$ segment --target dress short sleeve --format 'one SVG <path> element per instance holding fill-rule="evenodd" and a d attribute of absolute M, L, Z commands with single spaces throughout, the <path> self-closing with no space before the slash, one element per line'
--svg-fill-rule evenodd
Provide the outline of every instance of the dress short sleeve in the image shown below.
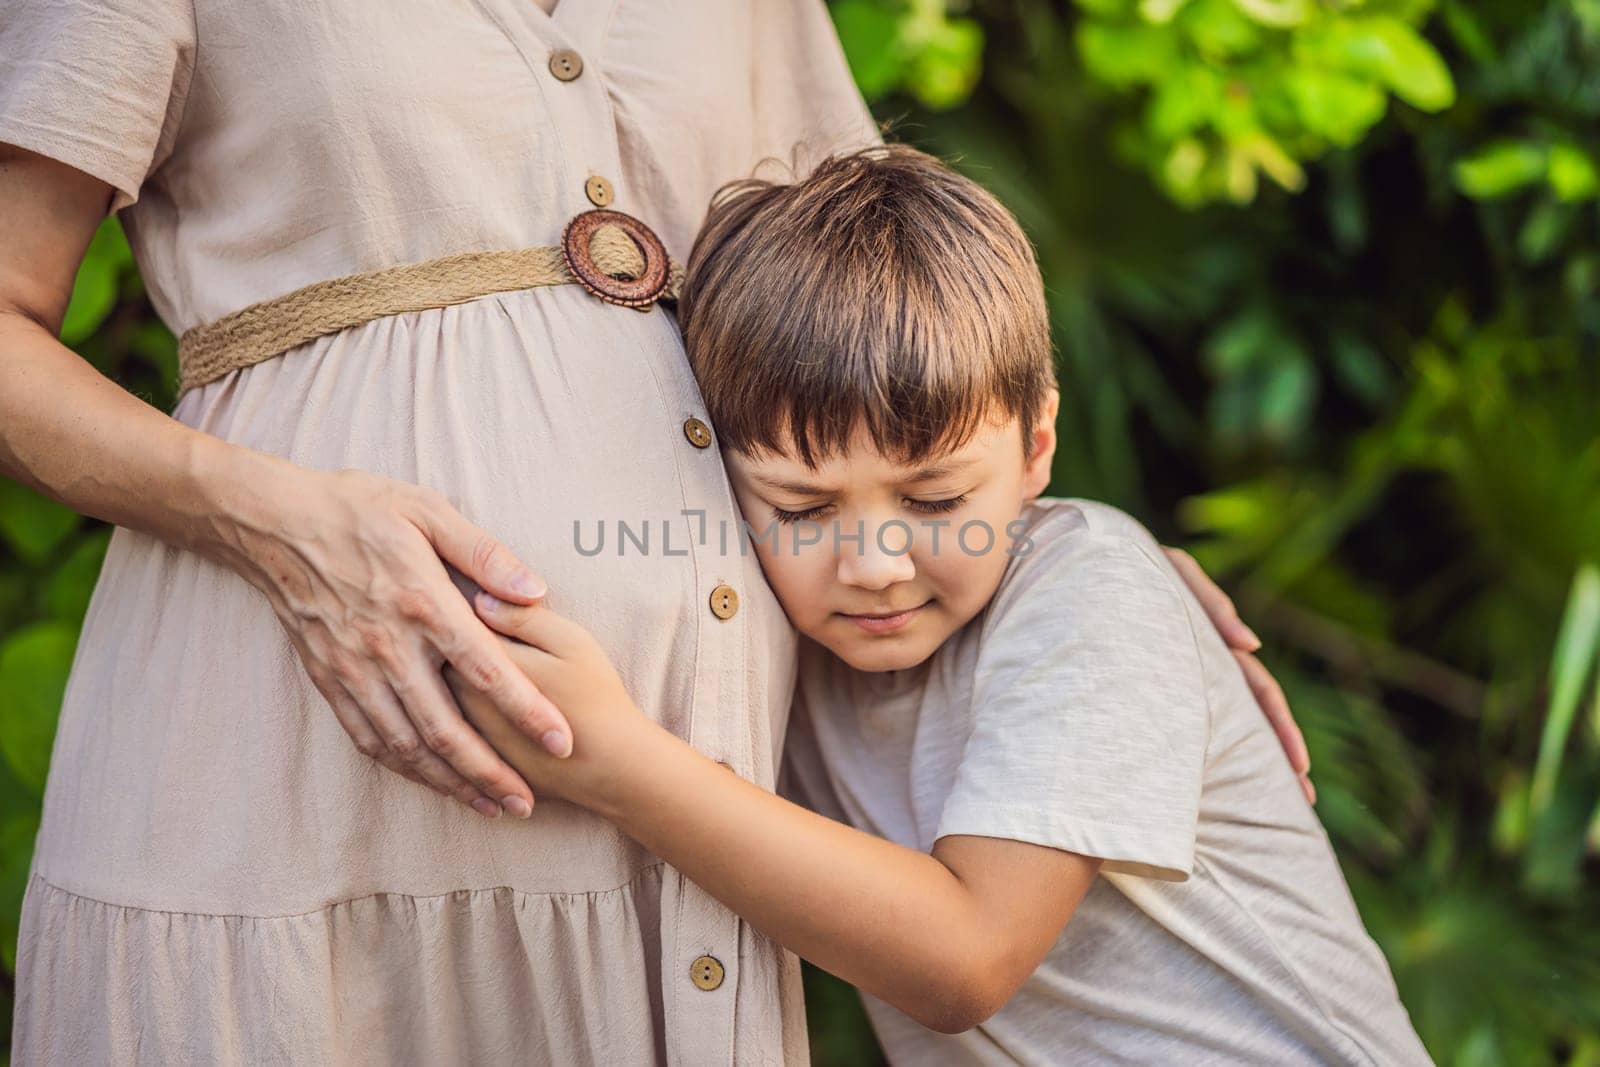
<path fill-rule="evenodd" d="M 971 726 L 950 793 L 941 811 L 936 836 L 968 834 L 1026 841 L 1104 859 L 1106 871 L 1184 881 L 1192 867 L 1209 713 L 1199 654 L 1187 612 L 1170 578 L 1132 537 L 1077 528 L 1048 541 L 1037 537 L 1032 551 L 1017 559 L 984 617 L 973 678 Z"/>
<path fill-rule="evenodd" d="M 761 3 L 754 5 L 754 64 L 750 100 L 758 132 L 767 141 L 762 152 L 806 171 L 824 154 L 882 143 L 882 132 L 856 84 L 826 4 L 810 1 L 794 4 Z"/>
<path fill-rule="evenodd" d="M 0 140 L 61 161 L 113 185 L 110 213 L 136 202 L 142 183 L 171 153 L 189 89 L 195 57 L 194 15 L 189 0 L 6 0 L 0 22 Z"/>

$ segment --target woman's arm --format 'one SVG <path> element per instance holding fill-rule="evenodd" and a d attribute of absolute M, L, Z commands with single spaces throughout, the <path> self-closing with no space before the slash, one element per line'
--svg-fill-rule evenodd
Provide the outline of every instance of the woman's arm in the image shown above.
<path fill-rule="evenodd" d="M 19 148 L 0 144 L 0 472 L 82 513 L 140 531 L 228 566 L 267 595 L 313 679 L 358 747 L 392 769 L 495 816 L 503 803 L 519 814 L 531 811 L 532 792 L 464 721 L 437 671 L 439 661 L 451 660 L 487 695 L 535 733 L 566 727 L 558 712 L 506 658 L 494 636 L 473 615 L 439 561 L 441 555 L 481 585 L 518 600 L 535 600 L 512 583 L 522 569 L 509 550 L 462 518 L 440 493 L 359 471 L 321 472 L 224 441 L 180 423 L 121 389 L 57 341 L 77 268 L 110 200 L 111 186 L 70 166 Z"/>
<path fill-rule="evenodd" d="M 565 762 L 547 758 L 468 692 L 457 693 L 467 714 L 498 749 L 542 790 L 594 809 L 788 949 L 886 1001 L 932 1029 L 954 1034 L 978 1024 L 1003 1006 L 1055 942 L 1099 870 L 1100 861 L 1049 847 L 996 838 L 952 835 L 936 841 L 931 855 L 875 837 L 801 808 L 739 777 L 649 720 L 637 709 L 593 635 L 547 607 L 505 607 L 486 616 L 494 627 L 520 640 L 507 643 L 511 656 L 567 714 L 575 729 L 575 753 Z"/>

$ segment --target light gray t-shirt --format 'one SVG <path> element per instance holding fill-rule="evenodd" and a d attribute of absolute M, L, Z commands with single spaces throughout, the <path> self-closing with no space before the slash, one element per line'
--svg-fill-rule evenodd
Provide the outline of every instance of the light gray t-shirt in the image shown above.
<path fill-rule="evenodd" d="M 1027 551 L 1011 559 L 991 604 L 919 667 L 877 674 L 854 671 L 817 643 L 802 638 L 799 679 L 779 791 L 833 818 L 925 852 L 943 835 L 970 834 L 1031 842 L 1105 859 L 1104 868 L 1057 943 L 1010 1001 L 984 1024 L 960 1035 L 940 1035 L 871 995 L 863 995 L 874 1029 L 895 1064 L 1223 1063 L 1404 1065 L 1430 1062 L 1400 1001 L 1387 963 L 1363 927 L 1326 836 L 1231 654 L 1148 531 L 1110 505 L 1044 497 L 1025 505 Z"/>

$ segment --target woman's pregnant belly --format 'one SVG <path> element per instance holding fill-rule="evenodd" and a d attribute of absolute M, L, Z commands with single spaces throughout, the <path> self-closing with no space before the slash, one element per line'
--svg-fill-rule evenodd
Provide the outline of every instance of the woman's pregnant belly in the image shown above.
<path fill-rule="evenodd" d="M 179 420 L 224 439 L 317 469 L 359 468 L 435 488 L 549 581 L 549 604 L 594 631 L 642 708 L 713 756 L 769 788 L 792 680 L 794 637 L 743 541 L 716 447 L 695 447 L 683 430 L 685 419 L 704 415 L 670 316 L 603 305 L 573 285 L 489 297 L 459 306 L 385 318 L 336 334 L 189 393 L 174 413 Z M 489 821 L 359 754 L 308 677 L 264 596 L 222 566 L 119 527 L 88 612 L 59 727 L 38 855 L 40 873 L 65 889 L 132 906 L 249 915 L 293 914 L 369 893 L 439 894 L 462 888 L 508 885 L 527 892 L 591 892 L 623 886 L 656 860 L 609 825 L 560 801 L 539 799 L 532 819 Z M 739 592 L 739 612 L 725 621 L 709 612 L 710 590 L 723 583 Z M 465 595 L 477 587 L 451 571 Z"/>

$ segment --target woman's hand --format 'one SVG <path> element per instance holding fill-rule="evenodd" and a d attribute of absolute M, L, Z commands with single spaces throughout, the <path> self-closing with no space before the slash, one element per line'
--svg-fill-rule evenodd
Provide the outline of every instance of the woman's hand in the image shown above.
<path fill-rule="evenodd" d="M 530 789 L 461 718 L 437 669 L 446 661 L 534 736 L 553 730 L 564 740 L 567 728 L 559 713 L 506 658 L 497 639 L 474 615 L 440 563 L 441 555 L 480 585 L 512 600 L 537 600 L 541 587 L 519 592 L 512 577 L 522 569 L 510 551 L 465 520 L 439 493 L 362 472 L 315 472 L 186 426 L 120 387 L 57 340 L 83 255 L 111 200 L 112 186 L 65 164 L 21 148 L 0 145 L 0 436 L 0 472 L 81 513 L 133 529 L 226 565 L 266 593 L 309 673 L 358 747 L 398 772 L 497 816 L 503 804 L 516 815 L 532 812 Z"/>
<path fill-rule="evenodd" d="M 477 618 L 440 561 L 447 560 L 476 583 L 504 597 L 533 603 L 545 594 L 544 583 L 522 565 L 510 550 L 464 518 L 441 493 L 364 471 L 319 472 L 284 462 L 272 464 L 265 501 L 228 530 L 227 562 L 267 595 L 312 679 L 359 750 L 401 774 L 494 818 L 506 810 L 519 817 L 530 815 L 534 796 L 525 781 L 466 723 L 441 675 L 441 664 L 452 664 L 466 689 L 496 706 L 507 721 L 561 754 L 570 751 L 570 733 L 562 714 L 508 658 L 499 639 Z"/>
<path fill-rule="evenodd" d="M 1240 618 L 1232 600 L 1201 568 L 1189 553 L 1181 549 L 1162 546 L 1167 555 L 1205 610 L 1241 667 L 1258 704 L 1274 729 L 1310 803 L 1316 804 L 1316 790 L 1309 778 L 1310 758 L 1302 733 L 1294 720 L 1281 687 L 1254 654 L 1261 646 L 1260 640 Z"/>
<path fill-rule="evenodd" d="M 507 656 L 563 711 L 574 733 L 572 756 L 558 760 L 541 750 L 448 666 L 443 676 L 470 721 L 499 752 L 543 793 L 593 808 L 602 807 L 639 767 L 650 765 L 640 757 L 645 746 L 667 733 L 637 707 L 599 642 L 585 628 L 541 603 L 529 606 L 508 603 L 481 592 L 473 599 L 480 616 L 503 635 Z"/>

